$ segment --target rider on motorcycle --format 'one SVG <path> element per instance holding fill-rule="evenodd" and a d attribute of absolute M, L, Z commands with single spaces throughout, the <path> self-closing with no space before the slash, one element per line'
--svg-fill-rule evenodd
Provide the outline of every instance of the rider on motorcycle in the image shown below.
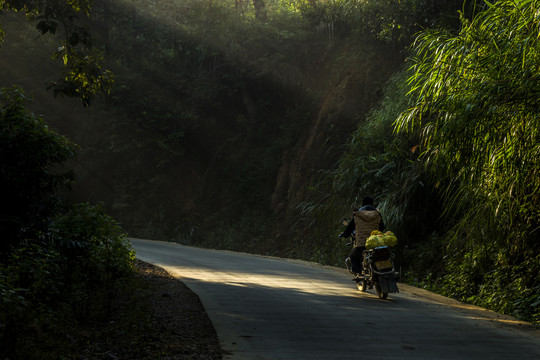
<path fill-rule="evenodd" d="M 373 198 L 367 196 L 362 199 L 362 207 L 354 211 L 352 219 L 343 233 L 338 236 L 347 238 L 355 231 L 355 243 L 352 251 L 350 255 L 351 263 L 353 272 L 357 273 L 361 273 L 363 257 L 363 252 L 366 248 L 365 246 L 367 238 L 368 238 L 373 230 L 377 230 L 384 231 L 385 226 L 380 212 L 375 208 Z"/>

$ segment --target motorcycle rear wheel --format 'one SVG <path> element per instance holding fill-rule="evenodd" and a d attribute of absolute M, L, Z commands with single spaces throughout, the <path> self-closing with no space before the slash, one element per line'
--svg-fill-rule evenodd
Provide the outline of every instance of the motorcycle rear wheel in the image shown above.
<path fill-rule="evenodd" d="M 388 295 L 388 292 L 383 292 L 379 283 L 377 283 L 379 282 L 375 283 L 375 287 L 376 291 L 377 294 L 380 299 L 386 299 Z"/>

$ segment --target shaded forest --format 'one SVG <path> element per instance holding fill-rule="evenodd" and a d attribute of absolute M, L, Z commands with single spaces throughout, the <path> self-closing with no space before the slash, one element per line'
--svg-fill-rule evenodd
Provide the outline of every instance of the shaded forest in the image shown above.
<path fill-rule="evenodd" d="M 63 36 L 59 29 L 53 37 L 39 34 L 52 32 L 54 21 L 27 20 L 22 12 L 3 11 L 2 25 L 5 35 L 0 54 L 0 86 L 20 85 L 33 100 L 27 107 L 44 118 L 49 126 L 78 145 L 77 156 L 66 161 L 75 173 L 70 191 L 60 191 L 64 203 L 100 203 L 130 236 L 179 242 L 184 244 L 299 258 L 341 266 L 349 250 L 338 237 L 342 222 L 365 195 L 374 196 L 388 227 L 398 235 L 398 257 L 404 281 L 537 323 L 540 319 L 539 196 L 539 114 L 540 66 L 538 34 L 540 24 L 539 1 L 497 1 L 492 5 L 483 1 L 441 0 L 227 1 L 94 1 L 88 15 L 80 14 L 76 21 L 92 35 L 93 48 L 102 56 L 104 94 L 93 98 L 56 79 L 62 71 L 62 55 L 50 60 Z"/>

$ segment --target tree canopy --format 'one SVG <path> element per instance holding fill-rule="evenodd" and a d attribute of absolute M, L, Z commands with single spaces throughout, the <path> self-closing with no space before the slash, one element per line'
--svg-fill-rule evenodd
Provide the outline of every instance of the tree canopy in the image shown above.
<path fill-rule="evenodd" d="M 38 31 L 42 34 L 59 35 L 57 47 L 52 53 L 52 58 L 61 60 L 64 66 L 64 70 L 59 79 L 49 83 L 49 88 L 53 89 L 55 95 L 67 96 L 80 98 L 84 106 L 89 105 L 93 97 L 98 93 L 108 93 L 113 83 L 113 77 L 111 71 L 102 68 L 102 57 L 99 48 L 94 45 L 91 35 L 83 24 L 85 19 L 90 15 L 91 1 L 87 0 L 77 0 L 61 1 L 51 0 L 47 1 L 25 0 L 1 0 L 0 5 L 0 15 L 7 10 L 24 12 L 29 20 L 35 23 Z M 0 45 L 5 35 L 0 27 Z"/>

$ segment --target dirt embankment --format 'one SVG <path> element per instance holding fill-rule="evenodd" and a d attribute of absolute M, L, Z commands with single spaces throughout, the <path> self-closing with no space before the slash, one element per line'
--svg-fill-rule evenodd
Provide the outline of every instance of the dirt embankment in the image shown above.
<path fill-rule="evenodd" d="M 113 315 L 103 323 L 88 327 L 74 335 L 81 346 L 77 346 L 73 359 L 88 360 L 106 359 L 110 360 L 119 359 L 133 360 L 140 359 L 185 360 L 221 360 L 222 354 L 216 332 L 198 297 L 180 281 L 176 280 L 163 269 L 136 259 L 136 285 L 129 291 L 118 296 L 113 303 Z"/>

